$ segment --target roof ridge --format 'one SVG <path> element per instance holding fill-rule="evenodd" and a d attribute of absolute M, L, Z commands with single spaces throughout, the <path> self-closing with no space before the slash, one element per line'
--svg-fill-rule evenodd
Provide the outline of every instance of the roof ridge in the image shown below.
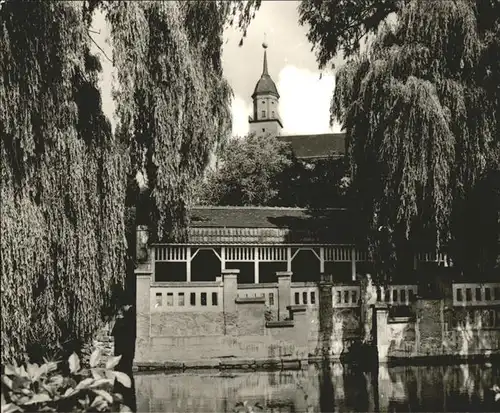
<path fill-rule="evenodd" d="M 341 207 L 333 208 L 315 208 L 293 207 L 281 207 L 259 206 L 241 206 L 233 205 L 223 206 L 217 205 L 213 206 L 203 205 L 197 205 L 190 208 L 190 210 L 197 209 L 244 209 L 267 210 L 285 210 L 308 211 L 336 211 L 341 210 L 343 211 L 348 209 L 346 208 L 339 208 Z"/>
<path fill-rule="evenodd" d="M 308 137 L 327 136 L 332 136 L 330 135 L 339 136 L 345 136 L 345 132 L 340 132 L 334 133 L 336 132 L 332 132 L 330 133 L 310 134 L 302 134 L 284 135 L 280 135 L 279 138 L 296 137 Z"/>

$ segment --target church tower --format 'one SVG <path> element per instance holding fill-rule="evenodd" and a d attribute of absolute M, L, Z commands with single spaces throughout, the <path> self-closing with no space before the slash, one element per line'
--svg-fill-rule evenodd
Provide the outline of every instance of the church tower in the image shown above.
<path fill-rule="evenodd" d="M 253 101 L 253 116 L 249 118 L 249 129 L 250 133 L 254 133 L 258 136 L 264 136 L 268 135 L 279 136 L 283 127 L 279 114 L 279 94 L 275 84 L 268 73 L 267 56 L 267 45 L 265 42 L 261 45 L 264 49 L 263 71 L 261 76 L 255 87 L 252 97 Z"/>

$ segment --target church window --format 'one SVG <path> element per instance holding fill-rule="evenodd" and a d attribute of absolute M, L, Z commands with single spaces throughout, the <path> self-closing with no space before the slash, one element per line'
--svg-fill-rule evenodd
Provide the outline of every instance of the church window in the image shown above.
<path fill-rule="evenodd" d="M 275 114 L 274 110 L 273 112 L 272 110 L 272 116 L 274 119 Z"/>
<path fill-rule="evenodd" d="M 262 128 L 262 132 L 265 132 L 265 128 Z"/>
<path fill-rule="evenodd" d="M 266 116 L 266 111 L 264 110 L 262 110 L 262 117 L 265 118 Z"/>
<path fill-rule="evenodd" d="M 265 104 L 265 101 L 263 99 L 262 104 Z"/>

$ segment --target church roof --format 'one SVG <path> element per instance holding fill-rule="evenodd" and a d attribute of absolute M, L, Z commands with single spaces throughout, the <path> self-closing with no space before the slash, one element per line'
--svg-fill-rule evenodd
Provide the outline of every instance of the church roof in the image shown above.
<path fill-rule="evenodd" d="M 276 86 L 274 82 L 270 76 L 268 72 L 267 57 L 267 44 L 263 44 L 264 49 L 263 70 L 262 74 L 259 80 L 256 85 L 253 93 L 252 98 L 262 95 L 273 95 L 279 99 L 279 94 Z"/>
<path fill-rule="evenodd" d="M 315 159 L 326 158 L 330 156 L 337 157 L 344 156 L 346 153 L 345 133 L 330 133 L 328 134 L 304 135 L 295 135 L 281 136 L 277 137 L 282 141 L 287 142 L 291 145 L 293 152 L 298 159 L 307 159 L 311 160 Z"/>
<path fill-rule="evenodd" d="M 276 86 L 274 82 L 268 74 L 266 75 L 263 74 L 257 83 L 255 87 L 254 92 L 252 98 L 263 95 L 272 95 L 279 98 L 279 94 Z"/>

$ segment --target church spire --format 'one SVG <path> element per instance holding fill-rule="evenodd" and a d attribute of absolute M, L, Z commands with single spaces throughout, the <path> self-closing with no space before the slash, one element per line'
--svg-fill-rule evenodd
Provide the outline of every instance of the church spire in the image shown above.
<path fill-rule="evenodd" d="M 268 45 L 265 36 L 262 45 L 264 50 L 262 74 L 256 85 L 252 95 L 253 103 L 253 117 L 249 117 L 250 128 L 250 132 L 259 136 L 270 135 L 279 136 L 283 127 L 279 114 L 279 94 L 275 84 L 268 72 L 267 49 Z"/>
<path fill-rule="evenodd" d="M 265 41 L 261 44 L 264 49 L 263 70 L 262 76 L 263 75 L 269 75 L 268 72 L 267 55 L 267 50 L 266 50 L 268 46 L 266 42 Z"/>

